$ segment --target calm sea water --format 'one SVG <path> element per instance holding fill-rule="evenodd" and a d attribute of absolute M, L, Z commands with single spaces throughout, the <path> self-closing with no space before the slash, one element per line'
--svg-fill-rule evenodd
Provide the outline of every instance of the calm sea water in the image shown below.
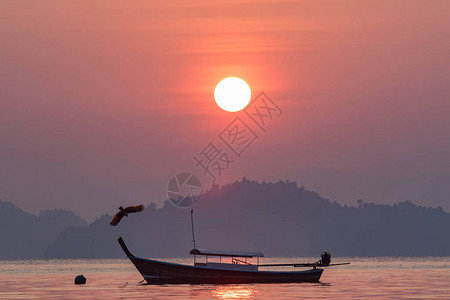
<path fill-rule="evenodd" d="M 32 260 L 0 261 L 0 299 L 272 299 L 326 298 L 339 299 L 383 299 L 394 298 L 423 299 L 450 299 L 450 257 L 398 257 L 392 258 L 381 257 L 377 258 L 337 258 L 332 262 L 349 261 L 351 265 L 326 268 L 319 283 L 275 284 L 211 285 L 163 285 L 157 286 L 138 283 L 143 279 L 128 259 L 75 260 Z M 264 263 L 315 261 L 316 258 L 265 258 Z M 74 277 L 83 273 L 87 279 L 86 285 L 74 285 Z M 164 259 L 173 262 L 191 264 L 191 259 Z"/>

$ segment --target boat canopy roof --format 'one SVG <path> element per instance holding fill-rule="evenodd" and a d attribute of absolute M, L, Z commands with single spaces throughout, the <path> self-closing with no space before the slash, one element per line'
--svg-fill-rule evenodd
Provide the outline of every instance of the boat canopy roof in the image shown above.
<path fill-rule="evenodd" d="M 236 257 L 246 257 L 250 258 L 255 257 L 264 257 L 264 254 L 260 252 L 235 251 L 210 250 L 200 249 L 199 249 L 192 249 L 189 254 L 196 255 L 215 256 Z"/>

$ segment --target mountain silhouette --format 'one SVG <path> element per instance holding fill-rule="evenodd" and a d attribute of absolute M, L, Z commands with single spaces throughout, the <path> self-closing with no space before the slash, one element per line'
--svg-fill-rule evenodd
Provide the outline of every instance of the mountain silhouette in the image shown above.
<path fill-rule="evenodd" d="M 317 256 L 323 251 L 330 251 L 336 256 L 450 256 L 450 239 L 448 233 L 450 226 L 450 215 L 440 208 L 428 208 L 415 205 L 407 201 L 392 205 L 365 203 L 360 199 L 354 206 L 341 205 L 336 202 L 331 202 L 316 193 L 297 186 L 296 182 L 282 181 L 271 183 L 251 181 L 244 178 L 239 182 L 235 182 L 221 187 L 215 186 L 204 194 L 194 209 L 195 228 L 197 247 L 228 250 L 255 250 L 264 252 L 266 256 Z M 61 232 L 45 253 L 46 258 L 104 258 L 125 257 L 116 241 L 119 235 L 123 236 L 133 253 L 146 257 L 175 257 L 186 256 L 192 247 L 189 209 L 178 209 L 167 201 L 162 208 L 157 208 L 153 202 L 141 213 L 126 218 L 116 227 L 108 226 L 112 216 L 106 215 L 99 218 L 87 227 L 81 228 L 69 228 Z"/>
<path fill-rule="evenodd" d="M 394 204 L 400 202 L 409 201 L 418 205 L 436 207 L 442 207 L 446 212 L 450 212 L 450 174 L 444 174 L 426 173 L 414 176 L 404 177 L 374 176 L 363 174 L 324 169 L 293 170 L 277 177 L 278 178 L 290 178 L 303 184 L 308 189 L 320 192 L 324 196 L 337 201 L 342 204 L 353 205 L 357 199 L 362 198 L 369 202 L 388 204 Z"/>
<path fill-rule="evenodd" d="M 28 213 L 18 208 L 11 203 L 0 200 L 0 259 L 20 259 L 43 258 L 45 251 L 50 243 L 55 240 L 59 232 L 70 227 L 86 227 L 88 223 L 70 211 L 62 210 L 52 210 L 42 211 L 39 216 Z"/>

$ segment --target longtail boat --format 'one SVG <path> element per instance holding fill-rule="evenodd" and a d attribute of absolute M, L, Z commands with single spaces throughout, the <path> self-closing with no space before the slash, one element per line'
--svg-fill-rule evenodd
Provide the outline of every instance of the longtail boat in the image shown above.
<path fill-rule="evenodd" d="M 327 252 L 323 252 L 319 261 L 312 263 L 268 264 L 259 264 L 259 258 L 265 256 L 260 252 L 225 251 L 194 249 L 189 252 L 194 256 L 194 265 L 186 265 L 166 262 L 138 257 L 134 256 L 128 249 L 121 237 L 119 237 L 118 242 L 125 253 L 149 285 L 150 284 L 228 284 L 251 283 L 284 283 L 307 282 L 318 282 L 324 270 L 319 267 L 325 267 L 333 265 L 343 265 L 341 264 L 331 264 L 331 254 Z M 272 267 L 274 266 L 282 266 L 305 267 L 312 269 L 300 271 L 260 271 L 259 267 Z M 197 262 L 197 256 L 202 256 L 207 259 L 203 262 Z M 258 263 L 254 264 L 247 261 L 251 258 L 256 258 Z M 208 257 L 215 257 L 216 261 L 212 262 L 208 261 Z"/>

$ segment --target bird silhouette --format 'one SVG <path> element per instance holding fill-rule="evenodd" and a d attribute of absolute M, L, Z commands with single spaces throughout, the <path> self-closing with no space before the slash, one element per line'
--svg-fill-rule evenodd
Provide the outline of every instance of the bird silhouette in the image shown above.
<path fill-rule="evenodd" d="M 109 225 L 116 226 L 124 216 L 128 216 L 129 213 L 135 213 L 140 212 L 144 210 L 144 205 L 140 204 L 142 205 L 133 206 L 129 206 L 124 209 L 121 205 L 119 208 L 120 211 L 115 215 Z"/>

